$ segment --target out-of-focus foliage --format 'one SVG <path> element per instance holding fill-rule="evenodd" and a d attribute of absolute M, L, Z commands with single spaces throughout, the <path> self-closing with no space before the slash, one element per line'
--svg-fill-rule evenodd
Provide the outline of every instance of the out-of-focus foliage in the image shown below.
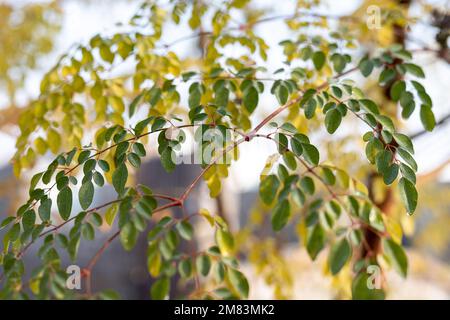
<path fill-rule="evenodd" d="M 415 239 L 415 243 L 426 250 L 438 254 L 448 254 L 450 239 L 450 234 L 447 229 L 450 224 L 449 207 L 448 200 L 449 188 L 448 184 L 442 183 L 438 183 L 436 184 L 429 184 L 420 188 L 422 196 L 421 199 L 421 204 L 424 214 L 427 214 L 420 232 Z"/>
<path fill-rule="evenodd" d="M 18 121 L 21 108 L 30 101 L 16 99 L 21 92 L 22 98 L 26 98 L 27 78 L 31 76 L 33 71 L 42 72 L 42 65 L 44 61 L 44 57 L 49 55 L 54 48 L 55 39 L 60 29 L 61 15 L 60 5 L 52 1 L 25 4 L 24 2 L 12 1 L 1 1 L 0 6 L 0 94 L 1 98 L 0 111 L 0 133 L 12 134 Z M 22 199 L 20 182 L 11 175 L 0 180 L 0 194 L 10 196 L 8 206 L 16 206 Z M 29 86 L 32 81 L 28 81 Z"/>
<path fill-rule="evenodd" d="M 17 90 L 23 87 L 27 75 L 30 71 L 39 67 L 39 59 L 43 56 L 51 52 L 54 46 L 54 36 L 59 31 L 61 11 L 56 1 L 41 3 L 35 3 L 23 5 L 11 3 L 0 3 L 0 88 L 6 91 L 11 104 L 14 104 Z"/>

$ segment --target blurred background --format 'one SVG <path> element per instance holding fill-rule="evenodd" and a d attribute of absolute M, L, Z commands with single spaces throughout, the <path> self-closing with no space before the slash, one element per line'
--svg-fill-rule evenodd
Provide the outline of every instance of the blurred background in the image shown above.
<path fill-rule="evenodd" d="M 423 67 L 426 74 L 424 84 L 433 101 L 438 125 L 433 133 L 424 133 L 417 113 L 406 122 L 401 122 L 402 131 L 413 137 L 418 165 L 419 209 L 413 218 L 399 212 L 400 230 L 410 261 L 410 271 L 407 279 L 402 279 L 391 272 L 387 273 L 389 288 L 387 297 L 393 299 L 450 299 L 450 54 L 448 49 L 450 29 L 450 1 L 412 0 L 400 2 L 414 22 L 406 26 L 403 42 L 408 48 L 417 50 L 413 61 Z M 39 95 L 39 80 L 58 60 L 61 54 L 68 52 L 78 43 L 86 43 L 98 33 L 110 34 L 127 28 L 119 23 L 126 23 L 139 7 L 140 0 L 61 0 L 57 1 L 23 0 L 0 1 L 0 220 L 13 213 L 24 200 L 30 177 L 48 164 L 53 155 L 49 154 L 38 161 L 32 170 L 25 171 L 19 179 L 13 176 L 10 160 L 15 150 L 15 140 L 19 133 L 17 122 L 20 111 Z M 251 298 L 269 299 L 274 298 L 323 299 L 348 298 L 348 272 L 333 280 L 324 270 L 326 255 L 322 254 L 316 262 L 311 262 L 298 240 L 295 228 L 286 233 L 283 239 L 276 239 L 260 221 L 264 211 L 257 199 L 259 176 L 267 157 L 275 151 L 270 144 L 248 144 L 242 148 L 240 160 L 234 164 L 220 196 L 216 199 L 209 199 L 206 185 L 200 185 L 188 206 L 192 211 L 205 207 L 226 219 L 241 242 L 244 271 L 251 281 Z M 145 259 L 146 243 L 143 237 L 132 253 L 125 253 L 118 242 L 112 245 L 101 259 L 94 273 L 94 290 L 113 288 L 124 298 L 147 299 L 150 282 Z M 357 167 L 354 173 L 363 177 L 367 172 L 367 164 L 361 160 L 362 142 L 356 139 L 364 129 L 356 122 L 347 119 L 337 138 L 332 139 L 317 130 L 323 153 L 342 167 Z M 147 161 L 135 175 L 136 182 L 149 184 L 158 193 L 180 194 L 200 169 L 194 165 L 181 165 L 171 176 L 165 174 L 154 152 L 149 152 Z M 330 29 L 350 28 L 339 17 L 346 16 L 363 17 L 371 4 L 392 5 L 392 1 L 349 0 L 337 1 L 328 0 L 317 9 L 319 14 L 333 15 Z M 257 32 L 263 34 L 270 47 L 268 64 L 269 70 L 273 71 L 280 67 L 283 56 L 278 41 L 289 37 L 289 31 L 281 20 L 257 26 Z M 374 31 L 358 27 L 356 36 L 361 48 L 361 55 L 376 46 L 387 46 L 393 41 L 396 25 L 383 25 L 381 29 Z M 283 1 L 283 6 L 277 5 L 278 1 L 261 0 L 254 2 L 254 10 L 266 10 L 273 15 L 289 14 L 293 8 L 293 1 Z M 108 236 L 109 229 L 103 227 L 95 242 L 82 244 L 80 250 L 80 264 L 86 262 Z M 200 57 L 202 53 L 199 40 L 182 41 L 172 49 L 182 57 Z M 383 93 L 372 79 L 360 84 L 378 103 L 383 103 Z M 167 43 L 189 34 L 189 30 L 182 31 L 169 27 L 164 39 Z M 200 223 L 196 227 L 199 246 L 211 236 L 208 227 Z M 104 187 L 94 201 L 99 204 L 109 200 L 114 194 Z M 25 258 L 25 265 L 33 266 L 39 262 L 34 257 L 34 247 Z M 132 72 L 133 65 L 130 61 L 114 72 L 123 73 Z M 273 107 L 273 99 L 268 97 L 263 103 L 262 113 Z M 355 74 L 354 80 L 360 81 L 364 79 Z M 230 48 L 230 55 L 239 48 Z"/>

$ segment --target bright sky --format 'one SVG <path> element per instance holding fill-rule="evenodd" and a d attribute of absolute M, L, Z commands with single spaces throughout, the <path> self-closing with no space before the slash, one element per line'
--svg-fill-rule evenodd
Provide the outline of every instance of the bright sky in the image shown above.
<path fill-rule="evenodd" d="M 58 55 L 64 52 L 75 42 L 86 43 L 95 33 L 110 33 L 116 30 L 115 22 L 126 22 L 134 12 L 140 1 L 109 0 L 98 0 L 87 2 L 76 0 L 66 0 L 64 5 L 65 17 L 63 23 L 63 29 L 58 38 L 57 49 L 54 55 L 46 60 L 49 62 L 48 69 L 56 59 Z M 450 105 L 448 87 L 450 80 L 450 67 L 444 63 L 433 59 L 428 55 L 421 54 L 415 57 L 424 68 L 425 72 L 428 76 L 424 84 L 434 102 L 434 110 L 438 119 L 443 115 L 450 112 Z M 233 178 L 244 190 L 255 186 L 258 181 L 259 174 L 268 155 L 276 151 L 267 145 L 249 144 L 242 149 L 240 161 L 233 166 Z M 421 171 L 428 171 L 450 157 L 449 139 L 450 133 L 450 125 L 431 136 L 416 140 L 417 157 Z M 273 65 L 273 71 L 281 66 L 277 61 L 282 61 L 281 52 L 278 48 L 278 43 L 286 33 L 286 29 L 281 21 L 267 24 L 260 24 L 258 32 L 264 34 L 269 44 L 274 47 L 269 56 Z M 328 6 L 323 7 L 322 13 L 338 15 L 351 13 L 359 4 L 361 0 L 330 1 Z M 11 157 L 14 152 L 14 137 L 0 134 L 0 139 L 2 143 L 2 151 L 0 155 L 0 166 L 4 165 Z M 37 96 L 38 90 L 38 82 L 43 73 L 39 72 L 30 76 L 28 80 L 27 95 L 24 99 Z M 413 29 L 414 36 L 428 43 L 432 43 L 431 30 L 419 25 Z M 285 1 L 282 6 L 277 5 L 273 6 L 272 14 L 289 13 L 293 2 Z M 415 132 L 421 129 L 421 124 L 417 116 L 408 121 L 407 132 Z M 190 51 L 192 43 L 188 41 L 179 44 L 173 49 L 182 54 Z M 184 35 L 174 31 L 165 42 L 176 39 Z M 278 1 L 261 0 L 257 3 L 263 6 L 269 6 Z M 268 101 L 264 100 L 266 108 L 273 108 L 273 97 L 268 97 Z M 446 180 L 450 178 L 450 169 L 445 175 Z M 447 1 L 438 0 L 431 2 L 443 3 Z M 32 2 L 29 0 L 19 0 L 19 2 Z M 186 35 L 190 34 L 190 30 L 186 30 Z"/>

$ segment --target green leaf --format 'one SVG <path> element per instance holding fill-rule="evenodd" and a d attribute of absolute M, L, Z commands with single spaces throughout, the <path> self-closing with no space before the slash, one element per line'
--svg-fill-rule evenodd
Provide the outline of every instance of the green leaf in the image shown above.
<path fill-rule="evenodd" d="M 42 221 L 48 221 L 50 218 L 51 209 L 52 205 L 52 200 L 49 198 L 44 198 L 46 199 L 42 200 L 41 201 L 38 211 L 40 217 Z"/>
<path fill-rule="evenodd" d="M 180 236 L 186 240 L 191 240 L 193 235 L 193 229 L 191 224 L 187 221 L 182 221 L 176 224 L 176 229 L 177 229 Z"/>
<path fill-rule="evenodd" d="M 36 174 L 32 177 L 30 184 L 29 192 L 31 195 L 31 193 L 36 187 L 36 186 L 40 180 L 44 172 L 40 172 Z"/>
<path fill-rule="evenodd" d="M 303 152 L 302 144 L 301 140 L 300 140 L 296 137 L 297 135 L 293 136 L 295 137 L 292 137 L 290 142 L 291 144 L 291 148 L 294 153 L 298 156 L 301 156 Z"/>
<path fill-rule="evenodd" d="M 391 163 L 392 159 L 392 154 L 390 151 L 386 150 L 383 150 L 378 153 L 377 153 L 375 161 L 376 163 L 377 169 L 379 173 L 383 173 L 388 168 Z"/>
<path fill-rule="evenodd" d="M 129 153 L 127 157 L 130 164 L 136 168 L 139 168 L 141 164 L 141 160 L 139 156 L 135 153 Z"/>
<path fill-rule="evenodd" d="M 266 205 L 270 205 L 276 197 L 278 189 L 280 185 L 279 179 L 278 179 L 276 175 L 269 175 L 265 177 L 264 177 L 261 182 L 260 184 L 259 193 L 262 200 Z"/>
<path fill-rule="evenodd" d="M 156 207 L 157 206 L 157 202 L 155 198 L 150 195 L 144 195 L 139 201 L 136 205 L 135 208 L 138 214 L 145 218 L 150 219 L 153 211 Z"/>
<path fill-rule="evenodd" d="M 413 183 L 403 177 L 400 179 L 399 186 L 401 198 L 409 214 L 413 214 L 417 206 L 418 196 L 417 190 L 416 189 Z"/>
<path fill-rule="evenodd" d="M 151 127 L 151 131 L 154 131 L 159 130 L 163 128 L 167 122 L 167 120 L 162 117 L 157 117 L 153 122 Z"/>
<path fill-rule="evenodd" d="M 101 159 L 101 160 L 98 161 L 98 164 L 101 169 L 105 172 L 108 172 L 110 169 L 110 167 L 107 161 Z"/>
<path fill-rule="evenodd" d="M 199 255 L 196 260 L 196 266 L 197 270 L 201 275 L 206 276 L 208 275 L 211 268 L 211 260 L 209 256 L 205 254 L 201 254 L 203 255 Z"/>
<path fill-rule="evenodd" d="M 85 239 L 90 241 L 94 240 L 95 236 L 95 230 L 93 226 L 88 222 L 82 225 L 82 234 Z"/>
<path fill-rule="evenodd" d="M 350 232 L 350 239 L 352 243 L 356 246 L 359 246 L 362 240 L 363 236 L 362 231 L 358 229 L 355 229 Z"/>
<path fill-rule="evenodd" d="M 85 210 L 90 206 L 93 200 L 94 192 L 94 186 L 92 182 L 88 181 L 81 185 L 79 192 L 78 197 L 79 195 L 79 201 L 82 209 Z"/>
<path fill-rule="evenodd" d="M 339 87 L 335 86 L 331 86 L 331 89 L 334 96 L 338 98 L 341 98 L 343 93 L 341 89 Z"/>
<path fill-rule="evenodd" d="M 214 99 L 215 104 L 221 107 L 226 107 L 228 103 L 229 99 L 229 95 L 230 91 L 224 86 L 222 86 L 216 89 L 215 92 L 215 101 Z"/>
<path fill-rule="evenodd" d="M 331 109 L 326 113 L 325 120 L 325 125 L 328 132 L 328 133 L 332 134 L 336 131 L 340 124 L 342 119 L 342 116 L 340 112 L 336 109 Z"/>
<path fill-rule="evenodd" d="M 217 283 L 218 281 L 219 283 L 223 281 L 225 274 L 225 266 L 223 262 L 219 261 L 214 264 L 213 271 L 213 276 Z"/>
<path fill-rule="evenodd" d="M 140 101 L 143 95 L 142 93 L 138 95 L 133 99 L 133 100 L 129 106 L 129 116 L 130 118 L 135 114 L 136 108 Z"/>
<path fill-rule="evenodd" d="M 342 211 L 342 209 L 340 205 L 335 201 L 333 200 L 329 202 L 329 205 L 333 214 L 335 215 L 333 216 L 337 219 L 339 218 Z"/>
<path fill-rule="evenodd" d="M 415 104 L 414 97 L 412 93 L 408 91 L 404 91 L 401 95 L 400 100 L 400 104 L 403 108 L 402 113 L 402 117 L 406 119 L 410 117 L 413 112 L 415 108 Z"/>
<path fill-rule="evenodd" d="M 405 164 L 401 163 L 400 166 L 400 170 L 403 177 L 408 180 L 414 184 L 416 183 L 416 175 L 414 171 L 408 166 Z"/>
<path fill-rule="evenodd" d="M 276 87 L 275 94 L 278 101 L 280 105 L 285 105 L 288 99 L 289 93 L 288 89 L 284 84 L 280 84 L 280 85 Z"/>
<path fill-rule="evenodd" d="M 379 110 L 377 104 L 373 101 L 369 99 L 361 99 L 360 101 L 359 99 L 360 105 L 361 107 L 368 112 L 374 115 L 377 114 L 379 114 Z"/>
<path fill-rule="evenodd" d="M 0 225 L 0 230 L 4 229 L 7 226 L 17 218 L 13 216 L 8 216 L 10 217 L 5 218 Z"/>
<path fill-rule="evenodd" d="M 5 236 L 6 237 L 12 242 L 14 242 L 19 237 L 20 233 L 20 223 L 15 223 L 9 230 Z"/>
<path fill-rule="evenodd" d="M 234 289 L 238 292 L 241 297 L 246 298 L 248 297 L 249 291 L 249 285 L 247 280 L 245 276 L 239 271 L 235 269 L 229 268 L 228 271 L 228 275 L 230 282 Z"/>
<path fill-rule="evenodd" d="M 398 144 L 407 151 L 411 153 L 412 154 L 414 154 L 414 148 L 413 144 L 411 140 L 407 135 L 399 133 L 393 133 L 393 136 Z"/>
<path fill-rule="evenodd" d="M 378 82 L 379 80 L 380 85 L 386 85 L 395 79 L 396 73 L 394 69 L 385 69 L 381 72 Z"/>
<path fill-rule="evenodd" d="M 114 188 L 115 189 L 117 193 L 121 194 L 124 190 L 128 177 L 128 170 L 125 164 L 126 163 L 121 163 L 116 169 L 113 174 L 112 177 L 112 181 Z"/>
<path fill-rule="evenodd" d="M 314 165 L 318 165 L 320 158 L 319 152 L 315 146 L 310 144 L 302 144 L 303 151 L 303 155 L 306 160 L 311 164 Z"/>
<path fill-rule="evenodd" d="M 34 227 L 36 219 L 36 215 L 34 210 L 27 210 L 23 215 L 22 220 L 22 224 L 24 231 L 30 230 Z"/>
<path fill-rule="evenodd" d="M 406 278 L 408 265 L 407 257 L 402 247 L 390 239 L 383 239 L 383 244 L 384 252 L 389 259 L 392 264 L 394 268 L 402 277 Z"/>
<path fill-rule="evenodd" d="M 406 85 L 405 81 L 401 80 L 398 80 L 391 86 L 390 91 L 390 96 L 392 100 L 396 102 L 399 101 L 401 95 L 406 89 Z"/>
<path fill-rule="evenodd" d="M 387 167 L 386 169 L 383 173 L 383 180 L 386 185 L 389 185 L 393 183 L 397 177 L 398 175 L 399 169 L 399 165 L 395 163 L 394 163 Z"/>
<path fill-rule="evenodd" d="M 96 227 L 100 227 L 101 226 L 103 222 L 103 218 L 102 217 L 99 213 L 94 211 L 94 212 L 91 213 L 91 219 L 93 223 Z"/>
<path fill-rule="evenodd" d="M 336 182 L 336 177 L 331 169 L 326 167 L 323 167 L 321 171 L 321 175 L 323 179 L 324 182 L 329 185 L 334 185 Z"/>
<path fill-rule="evenodd" d="M 63 220 L 68 220 L 70 216 L 72 208 L 72 191 L 69 186 L 65 186 L 65 187 L 61 189 L 57 197 L 57 205 L 59 212 L 60 215 Z"/>
<path fill-rule="evenodd" d="M 313 195 L 315 191 L 315 186 L 314 182 L 312 178 L 308 176 L 304 176 L 300 182 L 300 184 L 301 186 L 304 191 L 311 195 Z"/>
<path fill-rule="evenodd" d="M 432 107 L 432 100 L 430 96 L 424 91 L 418 91 L 418 94 L 423 103 L 424 104 L 429 106 Z"/>
<path fill-rule="evenodd" d="M 296 159 L 294 155 L 291 151 L 287 151 L 283 153 L 283 160 L 288 167 L 290 169 L 294 171 L 295 171 L 297 167 L 297 163 Z"/>
<path fill-rule="evenodd" d="M 326 58 L 325 54 L 321 51 L 317 51 L 313 54 L 312 58 L 314 65 L 317 70 L 321 70 L 325 63 Z"/>
<path fill-rule="evenodd" d="M 219 245 L 220 250 L 223 254 L 227 254 L 231 253 L 234 247 L 234 241 L 233 237 L 229 231 L 222 229 L 218 229 L 216 233 L 216 240 L 218 247 Z"/>
<path fill-rule="evenodd" d="M 432 106 L 432 102 L 431 98 L 427 93 L 425 89 L 419 82 L 412 80 L 411 82 L 415 89 L 416 89 L 417 93 L 424 104 L 429 105 L 431 108 Z"/>
<path fill-rule="evenodd" d="M 317 104 L 317 102 L 314 98 L 310 98 L 305 104 L 304 106 L 304 110 L 305 116 L 307 119 L 311 119 L 314 117 Z"/>
<path fill-rule="evenodd" d="M 154 300 L 162 300 L 166 298 L 169 292 L 170 286 L 170 279 L 167 277 L 163 277 L 159 279 L 152 285 L 151 290 L 151 298 Z"/>
<path fill-rule="evenodd" d="M 161 97 L 161 90 L 159 87 L 153 86 L 148 93 L 148 100 L 150 104 L 152 107 L 156 105 L 160 99 Z"/>
<path fill-rule="evenodd" d="M 140 157 L 144 157 L 146 155 L 146 151 L 144 145 L 140 143 L 137 143 L 133 144 L 133 149 L 136 154 Z"/>
<path fill-rule="evenodd" d="M 339 54 L 333 54 L 331 57 L 331 61 L 333 62 L 333 66 L 335 70 L 335 71 L 339 73 L 343 71 L 346 65 L 346 61 L 345 57 Z"/>
<path fill-rule="evenodd" d="M 77 254 L 80 242 L 80 234 L 73 236 L 69 241 L 68 247 L 67 249 L 71 260 L 74 261 L 75 261 Z"/>
<path fill-rule="evenodd" d="M 311 230 L 308 230 L 307 240 L 306 247 L 308 253 L 312 260 L 315 260 L 320 251 L 324 248 L 326 237 L 325 239 L 325 234 L 323 229 L 320 224 L 316 224 Z"/>
<path fill-rule="evenodd" d="M 191 109 L 196 107 L 200 105 L 201 97 L 202 93 L 201 90 L 200 85 L 198 82 L 194 82 L 189 88 L 189 93 L 188 104 Z"/>
<path fill-rule="evenodd" d="M 69 166 L 71 163 L 76 153 L 77 149 L 75 146 L 71 151 L 67 153 L 66 162 L 66 166 Z M 104 135 L 100 134 L 101 137 L 102 135 L 104 140 Z"/>
<path fill-rule="evenodd" d="M 160 158 L 163 167 L 166 171 L 170 173 L 171 172 L 175 169 L 176 166 L 172 158 L 174 153 L 173 152 L 171 148 L 166 148 L 161 154 L 161 160 Z"/>
<path fill-rule="evenodd" d="M 397 152 L 410 167 L 415 171 L 419 170 L 416 162 L 409 152 L 401 148 L 397 148 Z"/>
<path fill-rule="evenodd" d="M 288 148 L 288 140 L 285 134 L 279 133 L 277 133 L 274 138 L 277 144 L 278 150 L 280 154 L 283 154 Z"/>
<path fill-rule="evenodd" d="M 342 268 L 350 258 L 352 251 L 351 245 L 346 238 L 342 239 L 333 245 L 330 251 L 328 263 L 331 271 L 332 275 L 336 275 Z"/>
<path fill-rule="evenodd" d="M 387 130 L 382 130 L 381 135 L 385 143 L 388 144 L 392 142 L 393 137 L 391 132 Z"/>
<path fill-rule="evenodd" d="M 136 136 L 141 135 L 144 130 L 145 129 L 146 129 L 150 122 L 152 122 L 154 119 L 154 117 L 152 116 L 138 122 L 135 127 L 134 130 Z"/>
<path fill-rule="evenodd" d="M 293 134 L 297 133 L 297 128 L 292 124 L 288 122 L 284 123 L 280 128 L 280 129 L 284 129 L 283 130 Z"/>
<path fill-rule="evenodd" d="M 121 228 L 120 233 L 120 238 L 122 245 L 123 246 L 125 250 L 130 251 L 135 245 L 137 241 L 138 235 L 137 229 L 136 228 L 132 222 L 128 222 Z"/>
<path fill-rule="evenodd" d="M 393 122 L 388 116 L 380 115 L 374 115 L 377 121 L 382 125 L 384 129 L 390 132 L 394 132 L 395 130 L 395 128 Z"/>
<path fill-rule="evenodd" d="M 299 207 L 303 205 L 304 204 L 306 199 L 304 193 L 298 188 L 296 188 L 291 191 L 291 195 L 294 201 Z"/>
<path fill-rule="evenodd" d="M 101 187 L 104 185 L 105 181 L 102 175 L 98 172 L 94 172 L 93 175 L 93 179 L 95 183 L 96 184 Z"/>
<path fill-rule="evenodd" d="M 290 216 L 290 205 L 288 200 L 284 199 L 275 206 L 272 218 L 272 227 L 274 231 L 280 231 L 286 224 Z"/>
<path fill-rule="evenodd" d="M 371 73 L 374 67 L 373 61 L 366 58 L 364 59 L 362 59 L 359 64 L 359 68 L 364 77 L 368 77 Z"/>
<path fill-rule="evenodd" d="M 427 131 L 432 131 L 434 128 L 436 124 L 434 113 L 432 111 L 430 106 L 428 105 L 423 104 L 421 105 L 420 114 L 420 118 L 422 123 L 424 127 Z"/>
<path fill-rule="evenodd" d="M 83 163 L 89 158 L 90 154 L 90 150 L 84 150 L 82 151 L 81 151 L 79 155 L 77 161 L 78 159 L 78 163 L 81 164 Z"/>
<path fill-rule="evenodd" d="M 413 85 L 417 92 L 424 92 L 426 91 L 423 85 L 418 82 L 414 80 L 411 80 L 411 84 Z"/>
<path fill-rule="evenodd" d="M 409 63 L 405 63 L 401 65 L 404 67 L 405 67 L 406 71 L 411 74 L 419 78 L 424 78 L 425 76 L 425 75 L 421 67 L 415 64 Z"/>
<path fill-rule="evenodd" d="M 259 96 L 258 92 L 256 88 L 252 86 L 250 86 L 244 91 L 243 96 L 243 102 L 244 106 L 250 114 L 254 111 L 257 106 L 259 100 Z"/>
<path fill-rule="evenodd" d="M 116 148 L 115 158 L 118 159 L 125 155 L 126 155 L 127 152 L 129 147 L 129 142 L 127 141 L 123 141 L 119 143 Z"/>
<path fill-rule="evenodd" d="M 178 265 L 178 269 L 179 273 L 182 278 L 189 278 L 192 274 L 192 265 L 191 260 L 192 259 L 188 258 L 180 261 Z"/>

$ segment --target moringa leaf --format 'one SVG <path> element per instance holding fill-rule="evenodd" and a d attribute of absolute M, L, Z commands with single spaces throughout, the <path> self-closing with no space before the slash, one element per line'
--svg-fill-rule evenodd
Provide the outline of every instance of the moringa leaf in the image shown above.
<path fill-rule="evenodd" d="M 346 238 L 342 239 L 333 245 L 330 251 L 328 262 L 332 275 L 336 275 L 339 272 L 349 259 L 352 253 L 352 249 L 350 244 Z"/>
<path fill-rule="evenodd" d="M 121 163 L 116 169 L 113 174 L 112 177 L 112 181 L 114 188 L 115 189 L 117 193 L 121 194 L 124 190 L 128 177 L 128 170 L 125 164 L 126 163 Z"/>
<path fill-rule="evenodd" d="M 259 191 L 260 196 L 262 200 L 266 205 L 270 205 L 276 197 L 278 189 L 280 185 L 280 182 L 276 175 L 271 175 L 265 176 L 261 181 Z"/>
<path fill-rule="evenodd" d="M 340 112 L 336 109 L 331 109 L 326 113 L 325 118 L 325 125 L 328 132 L 328 133 L 332 134 L 336 131 L 340 124 L 342 119 L 342 116 Z"/>
<path fill-rule="evenodd" d="M 272 227 L 274 231 L 279 231 L 286 225 L 288 220 L 290 216 L 290 205 L 288 200 L 286 199 L 285 199 L 280 202 L 277 205 L 274 209 L 274 211 L 272 217 Z"/>
<path fill-rule="evenodd" d="M 407 211 L 410 215 L 413 214 L 417 206 L 418 196 L 418 194 L 416 189 L 413 183 L 406 179 L 402 177 L 399 183 L 399 187 L 401 198 L 404 204 Z"/>
<path fill-rule="evenodd" d="M 405 278 L 407 274 L 408 263 L 406 255 L 402 247 L 390 239 L 383 239 L 383 246 L 385 254 L 387 255 L 394 268 L 401 276 Z"/>
<path fill-rule="evenodd" d="M 72 208 L 72 191 L 69 186 L 65 186 L 65 187 L 61 189 L 57 197 L 57 205 L 59 212 L 60 215 L 63 220 L 68 220 L 70 216 Z"/>
<path fill-rule="evenodd" d="M 88 182 L 83 183 L 81 187 L 80 188 L 78 196 L 79 196 L 79 201 L 82 209 L 85 210 L 90 206 L 93 200 L 94 192 L 94 186 L 92 182 L 90 181 L 86 181 Z"/>

